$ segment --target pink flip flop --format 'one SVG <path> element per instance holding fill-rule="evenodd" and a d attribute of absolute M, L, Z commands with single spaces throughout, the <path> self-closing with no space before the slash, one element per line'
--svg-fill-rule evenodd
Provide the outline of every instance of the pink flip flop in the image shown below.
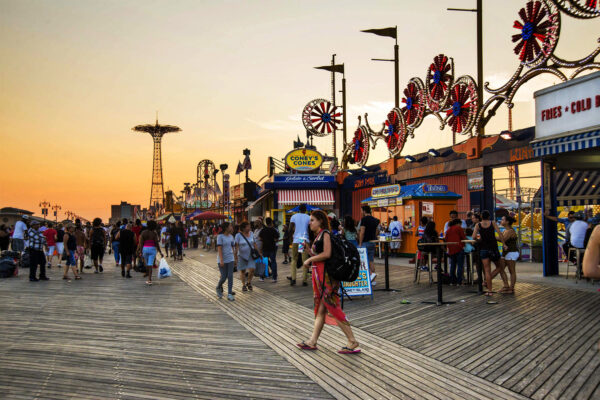
<path fill-rule="evenodd" d="M 303 350 L 318 350 L 317 346 L 313 346 L 307 345 L 303 340 L 302 342 L 297 344 L 298 347 Z"/>
<path fill-rule="evenodd" d="M 351 349 L 347 347 L 341 347 L 343 348 L 339 351 L 337 352 L 340 354 L 357 354 L 361 352 L 361 350 L 357 348 L 353 349 Z"/>

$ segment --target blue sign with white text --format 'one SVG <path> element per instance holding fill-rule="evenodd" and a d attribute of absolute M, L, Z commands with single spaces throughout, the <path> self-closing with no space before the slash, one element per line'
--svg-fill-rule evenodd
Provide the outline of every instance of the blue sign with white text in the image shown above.
<path fill-rule="evenodd" d="M 423 192 L 426 193 L 447 193 L 448 191 L 448 186 L 446 185 L 432 184 L 427 184 L 423 186 Z"/>
<path fill-rule="evenodd" d="M 274 182 L 280 183 L 295 184 L 318 183 L 330 183 L 335 182 L 335 175 L 299 175 L 274 175 Z"/>

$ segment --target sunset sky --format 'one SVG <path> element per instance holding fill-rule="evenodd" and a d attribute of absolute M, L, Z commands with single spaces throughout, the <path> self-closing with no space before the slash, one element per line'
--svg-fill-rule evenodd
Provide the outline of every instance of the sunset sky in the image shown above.
<path fill-rule="evenodd" d="M 368 112 L 371 124 L 379 126 L 394 103 L 393 63 L 370 62 L 371 58 L 393 58 L 393 39 L 363 33 L 359 30 L 399 25 L 401 89 L 413 75 L 423 78 L 433 57 L 442 52 L 454 58 L 456 75 L 476 74 L 475 13 L 448 12 L 447 7 L 474 8 L 476 0 L 305 1 L 218 1 L 84 0 L 60 1 L 0 0 L 0 156 L 3 172 L 0 178 L 0 207 L 13 206 L 39 212 L 38 203 L 43 199 L 88 218 L 110 216 L 110 205 L 124 201 L 148 206 L 152 164 L 152 141 L 148 135 L 131 131 L 136 124 L 153 123 L 158 110 L 159 122 L 180 126 L 183 132 L 166 136 L 163 141 L 163 165 L 165 189 L 181 190 L 182 182 L 194 182 L 197 162 L 210 158 L 217 164 L 228 163 L 236 185 L 235 167 L 245 147 L 252 149 L 252 179 L 259 180 L 266 172 L 267 156 L 283 157 L 298 134 L 304 140 L 301 112 L 308 100 L 330 96 L 329 74 L 312 67 L 329 64 L 332 52 L 346 67 L 349 134 L 357 126 L 357 116 Z M 484 79 L 496 87 L 505 82 L 519 64 L 510 37 L 518 31 L 511 27 L 524 0 L 484 1 Z M 581 21 L 563 15 L 557 55 L 570 60 L 590 54 L 600 33 L 597 20 Z M 440 131 L 434 119 L 426 120 L 406 146 L 403 155 L 451 144 L 451 130 Z M 520 89 L 513 114 L 515 129 L 533 125 L 533 92 L 556 82 L 542 76 Z M 495 133 L 508 127 L 504 108 L 488 126 L 487 133 Z M 370 157 L 369 164 L 385 160 L 388 153 L 381 145 Z M 314 140 L 322 153 L 331 153 L 331 138 Z"/>

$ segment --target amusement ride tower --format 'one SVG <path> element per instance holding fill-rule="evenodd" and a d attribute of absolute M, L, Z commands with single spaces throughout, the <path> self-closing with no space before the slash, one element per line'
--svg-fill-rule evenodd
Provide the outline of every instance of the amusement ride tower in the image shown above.
<path fill-rule="evenodd" d="M 164 204 L 164 193 L 162 168 L 161 147 L 162 137 L 167 133 L 182 131 L 179 127 L 170 125 L 159 125 L 157 116 L 155 125 L 138 125 L 131 129 L 137 132 L 144 132 L 148 133 L 152 136 L 154 145 L 153 154 L 153 165 L 151 191 L 149 209 L 153 208 L 156 213 L 159 213 Z"/>

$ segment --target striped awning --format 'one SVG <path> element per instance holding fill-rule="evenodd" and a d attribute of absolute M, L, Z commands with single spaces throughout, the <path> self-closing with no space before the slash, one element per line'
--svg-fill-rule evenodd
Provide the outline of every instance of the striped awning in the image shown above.
<path fill-rule="evenodd" d="M 333 191 L 326 189 L 309 189 L 305 190 L 278 190 L 278 199 L 279 205 L 297 205 L 301 204 L 320 205 L 333 205 L 335 201 Z"/>
<path fill-rule="evenodd" d="M 535 157 L 539 157 L 562 153 L 600 147 L 600 130 L 595 130 L 593 131 L 557 138 L 539 141 L 531 144 Z"/>
<path fill-rule="evenodd" d="M 556 171 L 555 176 L 556 194 L 557 206 L 572 206 L 600 204 L 600 173 L 595 170 L 589 170 L 587 171 Z M 536 193 L 533 200 L 536 207 L 541 207 L 541 187 Z"/>

